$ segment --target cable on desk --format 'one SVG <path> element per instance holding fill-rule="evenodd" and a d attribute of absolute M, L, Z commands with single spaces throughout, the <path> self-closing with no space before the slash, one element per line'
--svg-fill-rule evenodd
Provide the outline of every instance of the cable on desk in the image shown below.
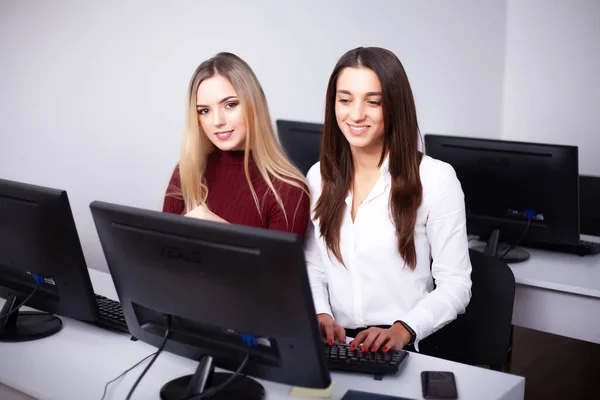
<path fill-rule="evenodd" d="M 171 317 L 169 314 L 167 317 L 167 328 L 161 345 L 156 353 L 154 353 L 154 356 L 141 374 L 136 381 L 132 387 L 125 400 L 129 400 L 133 394 L 133 393 L 147 372 L 156 360 L 165 347 L 170 333 L 171 325 Z"/>
<path fill-rule="evenodd" d="M 24 301 L 12 310 L 5 315 L 0 317 L 0 321 L 4 319 L 6 319 L 12 315 L 19 312 L 19 309 L 27 303 L 36 293 L 40 285 L 38 284 L 37 283 L 34 289 Z"/>
<path fill-rule="evenodd" d="M 107 393 L 108 386 L 122 377 L 127 373 L 134 369 L 149 358 L 157 354 L 157 352 L 155 352 L 147 356 L 125 371 L 123 372 L 118 376 L 110 381 L 106 383 L 101 400 L 105 400 L 104 399 Z"/>
<path fill-rule="evenodd" d="M 251 353 L 251 348 L 253 344 L 245 340 L 248 345 L 248 350 L 244 359 L 238 369 L 224 382 L 220 385 L 216 387 L 208 389 L 206 392 L 199 394 L 192 395 L 184 398 L 181 400 L 200 400 L 208 398 L 213 396 L 224 389 L 232 383 L 236 379 L 240 376 L 247 363 L 249 360 Z"/>
<path fill-rule="evenodd" d="M 517 241 L 506 250 L 499 258 L 502 259 L 512 250 L 516 248 L 522 240 L 523 240 L 527 233 L 531 224 L 532 219 L 529 215 L 528 219 L 527 224 L 522 234 Z"/>

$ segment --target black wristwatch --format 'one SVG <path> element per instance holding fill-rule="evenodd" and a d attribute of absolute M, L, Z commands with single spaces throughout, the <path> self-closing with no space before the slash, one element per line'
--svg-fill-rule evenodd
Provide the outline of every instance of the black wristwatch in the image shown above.
<path fill-rule="evenodd" d="M 416 334 L 414 330 L 407 324 L 404 321 L 398 320 L 393 323 L 400 323 L 409 333 L 411 337 L 409 343 L 405 344 L 408 345 L 413 345 L 416 339 Z"/>

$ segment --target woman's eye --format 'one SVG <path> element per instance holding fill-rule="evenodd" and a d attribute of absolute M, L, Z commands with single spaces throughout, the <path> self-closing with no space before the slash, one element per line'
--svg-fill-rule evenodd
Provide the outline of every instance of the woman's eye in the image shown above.
<path fill-rule="evenodd" d="M 338 100 L 341 104 L 349 104 L 350 102 L 350 100 L 348 99 L 342 98 Z"/>
<path fill-rule="evenodd" d="M 239 104 L 236 102 L 231 102 L 226 104 L 226 108 L 233 108 L 237 106 Z"/>
<path fill-rule="evenodd" d="M 199 109 L 198 112 L 199 115 L 205 115 L 207 114 L 209 110 L 206 108 L 202 108 L 204 109 Z"/>

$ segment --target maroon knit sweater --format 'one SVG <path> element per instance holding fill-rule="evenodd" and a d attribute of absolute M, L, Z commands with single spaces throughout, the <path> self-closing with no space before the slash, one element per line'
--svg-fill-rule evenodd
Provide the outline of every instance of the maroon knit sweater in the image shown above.
<path fill-rule="evenodd" d="M 310 201 L 308 195 L 299 188 L 280 181 L 274 181 L 274 185 L 283 203 L 287 216 L 287 222 L 282 210 L 251 158 L 249 166 L 251 180 L 259 200 L 262 216 L 258 211 L 244 172 L 244 151 L 217 151 L 209 156 L 204 177 L 208 188 L 207 206 L 214 213 L 230 223 L 295 233 L 304 238 L 310 215 Z M 180 192 L 181 185 L 178 165 L 172 175 L 164 200 L 163 211 L 178 214 L 185 214 L 185 204 L 181 196 L 171 194 Z"/>

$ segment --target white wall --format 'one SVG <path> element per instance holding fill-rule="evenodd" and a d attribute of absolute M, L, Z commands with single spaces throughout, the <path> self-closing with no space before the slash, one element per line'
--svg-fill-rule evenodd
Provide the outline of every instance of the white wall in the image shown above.
<path fill-rule="evenodd" d="M 178 158 L 182 130 L 185 90 L 193 69 L 202 61 L 223 50 L 237 53 L 253 67 L 266 92 L 273 118 L 322 121 L 326 81 L 337 59 L 346 51 L 359 45 L 388 47 L 404 62 L 415 93 L 422 131 L 500 137 L 502 121 L 502 99 L 506 16 L 505 1 L 318 1 L 139 1 L 135 2 L 23 1 L 0 0 L 0 177 L 65 189 L 69 195 L 89 267 L 107 269 L 87 205 L 95 199 L 153 209 L 160 208 L 167 181 Z"/>
<path fill-rule="evenodd" d="M 600 0 L 563 0 L 557 1 L 535 0 L 508 0 L 504 107 L 502 137 L 514 140 L 579 145 L 580 173 L 600 176 Z"/>

